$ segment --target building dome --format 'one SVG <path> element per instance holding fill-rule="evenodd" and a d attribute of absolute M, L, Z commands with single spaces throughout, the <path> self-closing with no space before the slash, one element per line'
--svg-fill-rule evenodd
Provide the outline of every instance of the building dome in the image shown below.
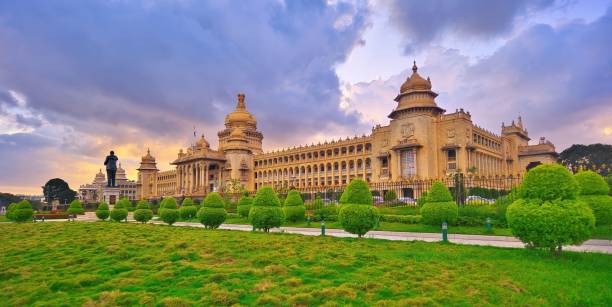
<path fill-rule="evenodd" d="M 414 73 L 402 84 L 400 89 L 400 93 L 405 93 L 410 91 L 421 90 L 431 90 L 432 86 L 429 77 L 427 80 L 421 77 L 417 72 L 418 68 L 416 65 L 416 61 L 414 61 L 412 69 Z"/>
<path fill-rule="evenodd" d="M 106 182 L 106 178 L 104 174 L 100 169 L 98 173 L 96 175 L 93 183 L 96 184 L 102 184 Z"/>
<path fill-rule="evenodd" d="M 227 127 L 244 126 L 251 126 L 255 127 L 257 123 L 255 117 L 251 113 L 246 110 L 246 106 L 244 101 L 245 97 L 245 94 L 238 94 L 238 99 L 237 104 L 235 110 L 227 115 L 225 119 L 225 123 Z"/>
<path fill-rule="evenodd" d="M 210 148 L 210 144 L 209 143 L 205 138 L 203 133 L 200 138 L 196 143 L 196 147 L 199 148 Z"/>
<path fill-rule="evenodd" d="M 155 162 L 155 158 L 150 154 L 150 150 L 148 148 L 147 150 L 147 154 L 144 156 L 142 156 L 141 161 L 144 162 L 153 162 L 153 163 Z"/>
<path fill-rule="evenodd" d="M 121 167 L 121 163 L 119 163 L 119 165 L 116 171 L 116 181 L 127 181 L 126 173 L 124 169 Z"/>
<path fill-rule="evenodd" d="M 242 129 L 238 128 L 236 128 L 231 131 L 229 138 L 230 141 L 246 141 L 246 139 Z"/>

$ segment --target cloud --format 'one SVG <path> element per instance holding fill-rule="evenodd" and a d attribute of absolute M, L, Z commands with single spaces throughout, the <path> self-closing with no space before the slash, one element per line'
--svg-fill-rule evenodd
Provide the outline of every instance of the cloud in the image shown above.
<path fill-rule="evenodd" d="M 0 100 L 4 101 L 9 90 L 21 93 L 27 101 L 27 111 L 43 118 L 14 114 L 4 121 L 0 112 L 0 131 L 5 139 L 18 145 L 24 139 L 12 138 L 8 134 L 27 132 L 56 141 L 55 145 L 46 144 L 46 160 L 67 158 L 94 163 L 110 148 L 124 148 L 128 160 L 137 160 L 147 146 L 151 146 L 162 160 L 162 169 L 177 152 L 165 153 L 188 144 L 192 126 L 204 132 L 214 145 L 216 132 L 222 128 L 224 116 L 235 107 L 235 93 L 246 92 L 248 109 L 257 117 L 265 136 L 264 145 L 269 149 L 285 144 L 309 143 L 314 137 L 339 127 L 347 132 L 366 131 L 368 127 L 357 125 L 354 115 L 343 112 L 338 105 L 340 98 L 339 81 L 334 69 L 360 41 L 361 33 L 368 24 L 368 7 L 365 2 L 289 1 L 204 2 L 200 1 L 99 1 L 84 2 L 64 1 L 27 1 L 0 2 L 0 84 Z M 19 150 L 19 146 L 0 149 L 3 156 L 0 166 L 3 170 L 11 164 L 11 170 L 21 174 L 31 166 L 21 160 L 3 159 L 9 150 Z M 46 169 L 28 180 L 38 186 L 49 176 L 72 176 L 57 169 Z M 14 180 L 2 176 L 0 187 Z M 39 153 L 26 153 L 32 159 L 42 158 Z M 12 108 L 20 101 L 13 97 L 10 101 Z"/>
<path fill-rule="evenodd" d="M 536 139 L 541 136 L 548 136 L 560 151 L 574 143 L 612 143 L 612 134 L 608 133 L 612 116 L 612 44 L 612 8 L 605 15 L 591 23 L 575 22 L 555 28 L 548 25 L 533 25 L 509 40 L 490 56 L 471 62 L 457 50 L 431 47 L 424 53 L 428 56 L 419 67 L 419 74 L 431 77 L 434 90 L 440 93 L 437 101 L 440 106 L 450 111 L 460 107 L 469 110 L 475 123 L 499 133 L 502 120 L 508 123 L 521 114 L 532 138 Z M 345 103 L 351 111 L 361 115 L 362 120 L 370 121 L 372 113 L 380 118 L 379 106 L 388 111 L 396 105 L 392 101 L 404 79 L 409 75 L 405 69 L 402 73 L 387 80 L 375 80 L 371 82 L 345 86 Z"/>
<path fill-rule="evenodd" d="M 395 0 L 387 2 L 391 13 L 390 18 L 392 22 L 402 33 L 406 40 L 407 51 L 411 51 L 415 47 L 419 47 L 440 39 L 445 35 L 449 34 L 465 38 L 490 39 L 511 31 L 517 16 L 548 7 L 553 4 L 554 0 L 544 0 L 532 1 L 524 0 L 502 1 L 476 0 L 432 0 L 428 1 L 406 0 Z"/>

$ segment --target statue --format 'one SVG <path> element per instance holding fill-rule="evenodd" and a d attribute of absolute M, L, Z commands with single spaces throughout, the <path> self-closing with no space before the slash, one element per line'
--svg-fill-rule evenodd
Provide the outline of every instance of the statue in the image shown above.
<path fill-rule="evenodd" d="M 110 151 L 110 155 L 107 156 L 105 160 L 104 164 L 106 167 L 108 183 L 107 182 L 107 187 L 115 187 L 115 177 L 117 168 L 117 164 L 116 163 L 118 159 L 118 158 L 115 154 L 114 156 L 114 151 Z"/>

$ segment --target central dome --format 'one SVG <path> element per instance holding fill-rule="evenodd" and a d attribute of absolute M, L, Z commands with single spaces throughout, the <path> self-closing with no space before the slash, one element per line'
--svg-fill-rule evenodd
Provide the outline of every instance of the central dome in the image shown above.
<path fill-rule="evenodd" d="M 418 69 L 416 65 L 416 60 L 412 66 L 413 74 L 402 84 L 400 89 L 400 93 L 404 93 L 415 90 L 431 90 L 432 86 L 430 80 L 422 78 L 417 72 Z"/>
<path fill-rule="evenodd" d="M 227 115 L 225 119 L 225 124 L 228 128 L 238 126 L 251 126 L 255 127 L 257 123 L 255 117 L 251 113 L 246 110 L 245 101 L 244 103 L 245 95 L 243 94 L 238 94 L 238 101 L 235 110 Z"/>

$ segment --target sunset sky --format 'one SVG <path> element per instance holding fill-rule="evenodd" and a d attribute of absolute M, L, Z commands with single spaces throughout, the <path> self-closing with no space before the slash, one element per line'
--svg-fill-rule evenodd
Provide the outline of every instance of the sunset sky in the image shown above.
<path fill-rule="evenodd" d="M 466 109 L 476 124 L 499 134 L 502 121 L 508 123 L 520 115 L 533 141 L 544 135 L 561 151 L 572 144 L 612 143 L 612 1 L 490 0 L 305 1 L 93 0 L 0 1 L 0 192 L 42 194 L 41 186 L 50 178 L 61 177 L 74 189 L 92 181 L 109 150 L 114 149 L 131 179 L 135 179 L 139 160 L 149 147 L 161 170 L 168 170 L 179 149 L 193 143 L 193 129 L 204 134 L 215 148 L 225 115 L 234 108 L 236 93 L 245 92 L 247 108 L 257 117 L 266 150 L 370 133 L 374 124 L 386 124 L 400 86 L 416 59 L 420 74 L 431 78 L 438 104 L 447 110 Z"/>

